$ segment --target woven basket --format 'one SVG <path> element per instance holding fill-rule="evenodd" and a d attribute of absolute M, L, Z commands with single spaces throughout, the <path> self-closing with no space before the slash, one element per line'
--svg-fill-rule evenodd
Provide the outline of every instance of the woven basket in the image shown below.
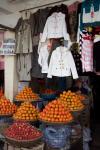
<path fill-rule="evenodd" d="M 6 142 L 12 145 L 12 146 L 19 147 L 28 148 L 32 147 L 41 142 L 42 138 L 42 136 L 33 140 L 26 140 L 20 141 L 22 140 L 19 141 L 12 138 L 10 138 L 6 136 L 4 136 L 6 141 L 8 141 Z"/>

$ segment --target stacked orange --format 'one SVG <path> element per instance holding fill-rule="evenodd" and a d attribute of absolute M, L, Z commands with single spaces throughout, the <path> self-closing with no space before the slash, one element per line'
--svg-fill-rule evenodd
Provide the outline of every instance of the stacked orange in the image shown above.
<path fill-rule="evenodd" d="M 65 104 L 67 108 L 71 111 L 79 111 L 83 109 L 84 107 L 84 106 L 80 100 L 79 96 L 75 93 L 70 91 L 66 92 L 65 90 L 63 93 L 64 94 L 60 94 L 60 98 L 59 98 L 61 102 L 62 100 L 63 104 Z M 67 103 L 66 104 L 66 102 L 67 102 Z"/>
<path fill-rule="evenodd" d="M 21 105 L 17 110 L 17 111 L 13 116 L 14 119 L 16 120 L 20 120 L 33 121 L 37 120 L 38 114 L 38 110 L 29 102 L 25 102 L 21 104 Z"/>
<path fill-rule="evenodd" d="M 17 108 L 15 104 L 11 103 L 9 99 L 7 99 L 4 97 L 3 96 L 0 100 L 0 115 L 11 115 L 16 112 Z"/>
<path fill-rule="evenodd" d="M 42 111 L 39 115 L 40 120 L 47 121 L 45 122 L 58 123 L 65 123 L 69 122 L 73 120 L 73 118 L 71 114 L 67 109 L 65 105 L 59 100 L 55 100 L 53 101 L 46 105 L 46 106 L 43 111 L 43 113 Z"/>
<path fill-rule="evenodd" d="M 33 93 L 32 89 L 28 87 L 25 86 L 22 91 L 21 91 L 17 94 L 15 98 L 17 99 L 15 100 L 24 101 L 31 100 L 35 100 L 39 99 L 39 96 L 35 93 Z"/>

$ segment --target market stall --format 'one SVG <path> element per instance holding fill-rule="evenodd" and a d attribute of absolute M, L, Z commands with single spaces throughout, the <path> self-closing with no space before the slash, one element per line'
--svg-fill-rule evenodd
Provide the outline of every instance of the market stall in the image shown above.
<path fill-rule="evenodd" d="M 95 0 L 93 2 L 89 1 L 90 7 L 90 13 L 88 13 L 89 21 L 84 14 L 87 9 L 86 1 L 82 2 L 76 2 L 69 6 L 65 4 L 67 0 L 64 0 L 62 5 L 62 1 L 52 3 L 20 11 L 21 15 L 25 14 L 19 18 L 15 27 L 13 30 L 6 29 L 4 33 L 4 39 L 0 53 L 0 54 L 5 56 L 5 92 L 4 95 L 1 89 L 0 102 L 0 133 L 1 137 L 0 138 L 4 143 L 4 150 L 18 149 L 47 150 L 54 150 L 58 149 L 63 150 L 69 150 L 77 142 L 81 141 L 83 150 L 89 150 L 89 142 L 91 141 L 90 118 L 90 109 L 93 105 L 92 96 L 92 87 L 90 81 L 90 73 L 94 73 L 99 74 L 99 62 L 97 48 L 98 50 L 100 39 L 100 27 L 97 26 L 100 22 L 95 16 L 100 12 L 100 6 L 98 8 Z M 98 6 L 100 4 L 98 0 Z M 90 27 L 91 24 L 94 27 Z"/>

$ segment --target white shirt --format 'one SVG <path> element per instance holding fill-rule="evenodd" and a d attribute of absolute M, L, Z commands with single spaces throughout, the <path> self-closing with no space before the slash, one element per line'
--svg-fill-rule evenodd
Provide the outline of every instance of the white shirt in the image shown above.
<path fill-rule="evenodd" d="M 42 73 L 47 73 L 48 71 L 48 59 L 49 53 L 47 48 L 47 44 L 44 45 L 40 48 L 38 62 L 39 64 L 42 68 Z"/>

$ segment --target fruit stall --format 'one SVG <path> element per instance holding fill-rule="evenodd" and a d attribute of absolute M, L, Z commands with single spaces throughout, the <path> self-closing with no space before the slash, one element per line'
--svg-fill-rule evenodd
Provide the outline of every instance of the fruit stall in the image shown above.
<path fill-rule="evenodd" d="M 50 90 L 47 89 L 40 94 L 37 94 L 33 92 L 31 88 L 27 87 L 25 87 L 17 94 L 12 102 L 3 95 L 1 95 L 0 100 L 0 137 L 1 139 L 4 143 L 4 150 L 14 150 L 12 149 L 19 150 L 21 149 L 26 150 L 28 149 L 33 150 L 57 150 L 55 149 L 63 150 L 67 150 L 71 149 L 72 145 L 81 140 L 82 141 L 83 134 L 83 130 L 86 124 L 87 125 L 89 125 L 89 116 L 87 124 L 82 119 L 85 111 L 86 115 L 83 117 L 88 116 L 86 111 L 90 105 L 90 101 L 88 97 L 84 95 L 70 91 L 62 91 L 64 92 L 58 94 L 54 91 L 49 89 Z"/>

